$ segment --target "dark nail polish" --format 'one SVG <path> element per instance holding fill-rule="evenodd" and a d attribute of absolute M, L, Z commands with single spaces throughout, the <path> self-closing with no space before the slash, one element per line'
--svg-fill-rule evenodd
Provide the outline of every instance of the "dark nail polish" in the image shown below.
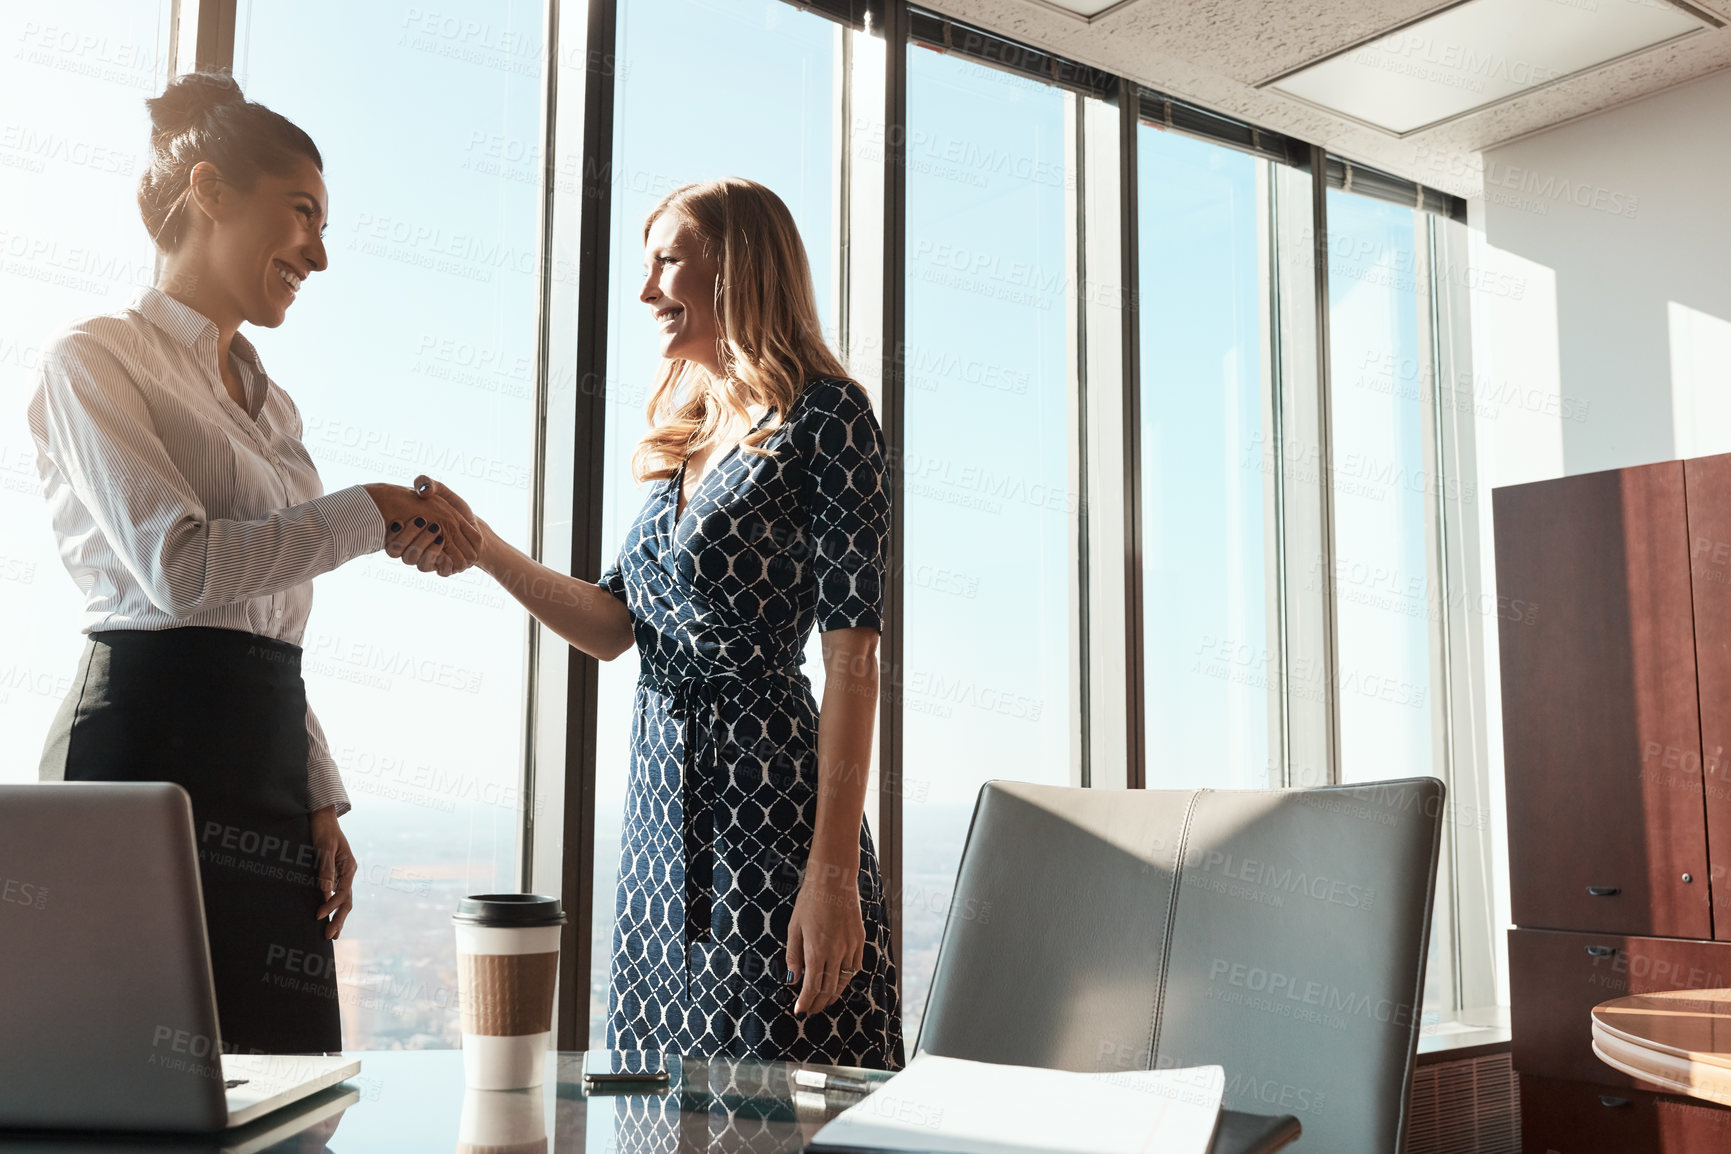
<path fill-rule="evenodd" d="M 390 525 L 390 532 L 395 533 L 399 532 L 401 529 L 401 523 L 393 521 Z"/>
<path fill-rule="evenodd" d="M 791 984 L 796 979 L 792 969 L 787 969 L 784 971 L 783 982 Z"/>
<path fill-rule="evenodd" d="M 434 523 L 427 526 L 428 530 L 438 534 L 439 531 L 439 527 L 437 523 Z"/>
<path fill-rule="evenodd" d="M 426 523 L 424 518 L 416 517 L 414 520 L 414 524 L 418 527 L 425 527 Z"/>
<path fill-rule="evenodd" d="M 441 545 L 444 540 L 444 535 L 440 533 L 435 539 L 433 543 L 435 545 Z"/>

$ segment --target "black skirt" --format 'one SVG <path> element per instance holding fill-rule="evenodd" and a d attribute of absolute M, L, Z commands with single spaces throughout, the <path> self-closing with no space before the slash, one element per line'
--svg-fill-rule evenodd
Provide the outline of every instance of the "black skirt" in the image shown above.
<path fill-rule="evenodd" d="M 334 955 L 316 911 L 322 902 L 308 810 L 306 704 L 299 646 L 238 631 L 188 626 L 162 631 L 102 631 L 91 634 L 69 693 L 53 723 L 39 769 L 42 780 L 165 781 L 183 785 L 191 799 L 223 1050 L 246 1053 L 305 1053 L 335 1051 L 342 1047 Z"/>

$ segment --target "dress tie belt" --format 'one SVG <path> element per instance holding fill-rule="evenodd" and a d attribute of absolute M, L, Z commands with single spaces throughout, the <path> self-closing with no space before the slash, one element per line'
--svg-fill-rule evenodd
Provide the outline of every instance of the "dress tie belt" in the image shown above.
<path fill-rule="evenodd" d="M 725 723 L 720 715 L 719 698 L 722 682 L 797 677 L 798 668 L 787 670 L 749 668 L 722 670 L 676 679 L 661 678 L 647 671 L 640 678 L 645 686 L 670 699 L 669 713 L 678 723 L 683 737 L 680 787 L 684 900 L 683 973 L 686 1000 L 690 997 L 692 945 L 710 938 L 713 910 L 715 839 L 720 804 L 719 747 L 725 736 Z"/>

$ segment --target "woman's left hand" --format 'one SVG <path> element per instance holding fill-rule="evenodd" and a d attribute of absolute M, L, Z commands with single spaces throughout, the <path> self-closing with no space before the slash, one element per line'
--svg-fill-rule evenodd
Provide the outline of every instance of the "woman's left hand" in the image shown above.
<path fill-rule="evenodd" d="M 817 1013 L 835 1002 L 863 964 L 865 932 L 858 888 L 858 870 L 813 862 L 809 863 L 789 921 L 786 963 L 794 981 L 802 984 L 794 1009 L 795 1014 Z"/>
<path fill-rule="evenodd" d="M 336 816 L 336 808 L 333 804 L 311 813 L 312 836 L 316 854 L 320 893 L 325 899 L 320 906 L 317 916 L 320 921 L 331 919 L 325 927 L 325 937 L 333 940 L 338 937 L 353 905 L 352 885 L 359 867 Z"/>
<path fill-rule="evenodd" d="M 474 514 L 466 501 L 441 483 L 425 475 L 418 475 L 413 484 L 414 491 L 421 500 L 446 502 L 473 526 L 481 544 L 473 562 L 481 565 L 486 558 L 491 530 L 489 526 Z M 442 547 L 435 544 L 411 561 L 406 551 L 402 553 L 404 561 L 428 572 L 436 571 L 442 576 L 450 576 L 456 569 L 443 555 Z"/>

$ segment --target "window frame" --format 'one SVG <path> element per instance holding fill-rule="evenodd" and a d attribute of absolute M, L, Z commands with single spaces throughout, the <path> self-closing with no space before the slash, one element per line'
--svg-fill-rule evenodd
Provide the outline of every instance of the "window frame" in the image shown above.
<path fill-rule="evenodd" d="M 1454 797 L 1438 891 L 1452 918 L 1455 1009 L 1497 1001 L 1500 939 L 1490 918 L 1461 916 L 1469 908 L 1492 909 L 1491 781 L 1482 711 L 1456 705 L 1484 701 L 1483 624 L 1453 610 L 1455 583 L 1470 591 L 1482 561 L 1472 518 L 1442 482 L 1472 450 L 1470 419 L 1441 403 L 1458 366 L 1470 363 L 1464 201 L 1098 70 L 897 0 L 785 0 L 884 43 L 881 212 L 870 223 L 850 219 L 855 202 L 880 207 L 875 195 L 860 196 L 843 155 L 839 275 L 844 288 L 877 284 L 880 300 L 842 299 L 843 346 L 876 329 L 882 361 L 879 417 L 892 462 L 905 460 L 905 174 L 909 46 L 952 52 L 1073 93 L 1076 188 L 1071 195 L 1071 268 L 1077 278 L 1067 447 L 1078 498 L 1073 524 L 1071 781 L 1092 788 L 1141 788 L 1146 782 L 1143 676 L 1137 131 L 1144 122 L 1254 154 L 1268 165 L 1259 208 L 1268 223 L 1265 402 L 1270 407 L 1275 520 L 1267 612 L 1279 626 L 1270 686 L 1281 782 L 1290 787 L 1340 780 L 1330 485 L 1310 480 L 1287 453 L 1288 436 L 1313 456 L 1312 473 L 1330 476 L 1328 336 L 1327 189 L 1410 204 L 1417 212 L 1429 325 L 1423 334 L 1431 396 L 1424 436 L 1438 491 L 1429 551 L 1440 600 L 1440 719 L 1434 768 Z M 532 554 L 545 561 L 549 524 L 569 523 L 568 572 L 592 581 L 600 574 L 615 71 L 618 0 L 585 0 L 581 9 L 545 0 L 543 159 L 540 199 Z M 530 620 L 521 773 L 525 798 L 517 885 L 560 894 L 567 911 L 561 954 L 556 1045 L 580 1050 L 589 1036 L 598 666 L 586 655 L 547 644 Z M 875 832 L 886 888 L 899 895 L 902 868 L 903 705 L 896 677 L 888 677 L 880 702 Z M 238 0 L 175 0 L 172 69 L 232 67 Z M 581 193 L 574 221 L 555 210 L 560 64 L 581 26 L 584 63 L 580 119 Z M 890 669 L 903 663 L 904 478 L 891 469 L 890 566 L 880 660 Z M 571 429 L 549 429 L 550 366 L 558 340 L 575 361 L 576 400 Z M 548 488 L 548 456 L 554 435 L 576 455 L 569 492 Z M 1324 701 L 1301 706 L 1294 695 L 1299 661 L 1320 663 Z M 566 314 L 553 287 L 556 250 L 573 247 L 577 263 Z M 1307 591 L 1291 567 L 1314 552 L 1324 578 Z M 837 107 L 851 108 L 853 71 L 841 69 Z M 888 910 L 898 955 L 903 941 L 899 899 Z M 881 254 L 859 249 L 856 237 L 881 242 Z M 1311 204 L 1296 203 L 1306 182 Z"/>

